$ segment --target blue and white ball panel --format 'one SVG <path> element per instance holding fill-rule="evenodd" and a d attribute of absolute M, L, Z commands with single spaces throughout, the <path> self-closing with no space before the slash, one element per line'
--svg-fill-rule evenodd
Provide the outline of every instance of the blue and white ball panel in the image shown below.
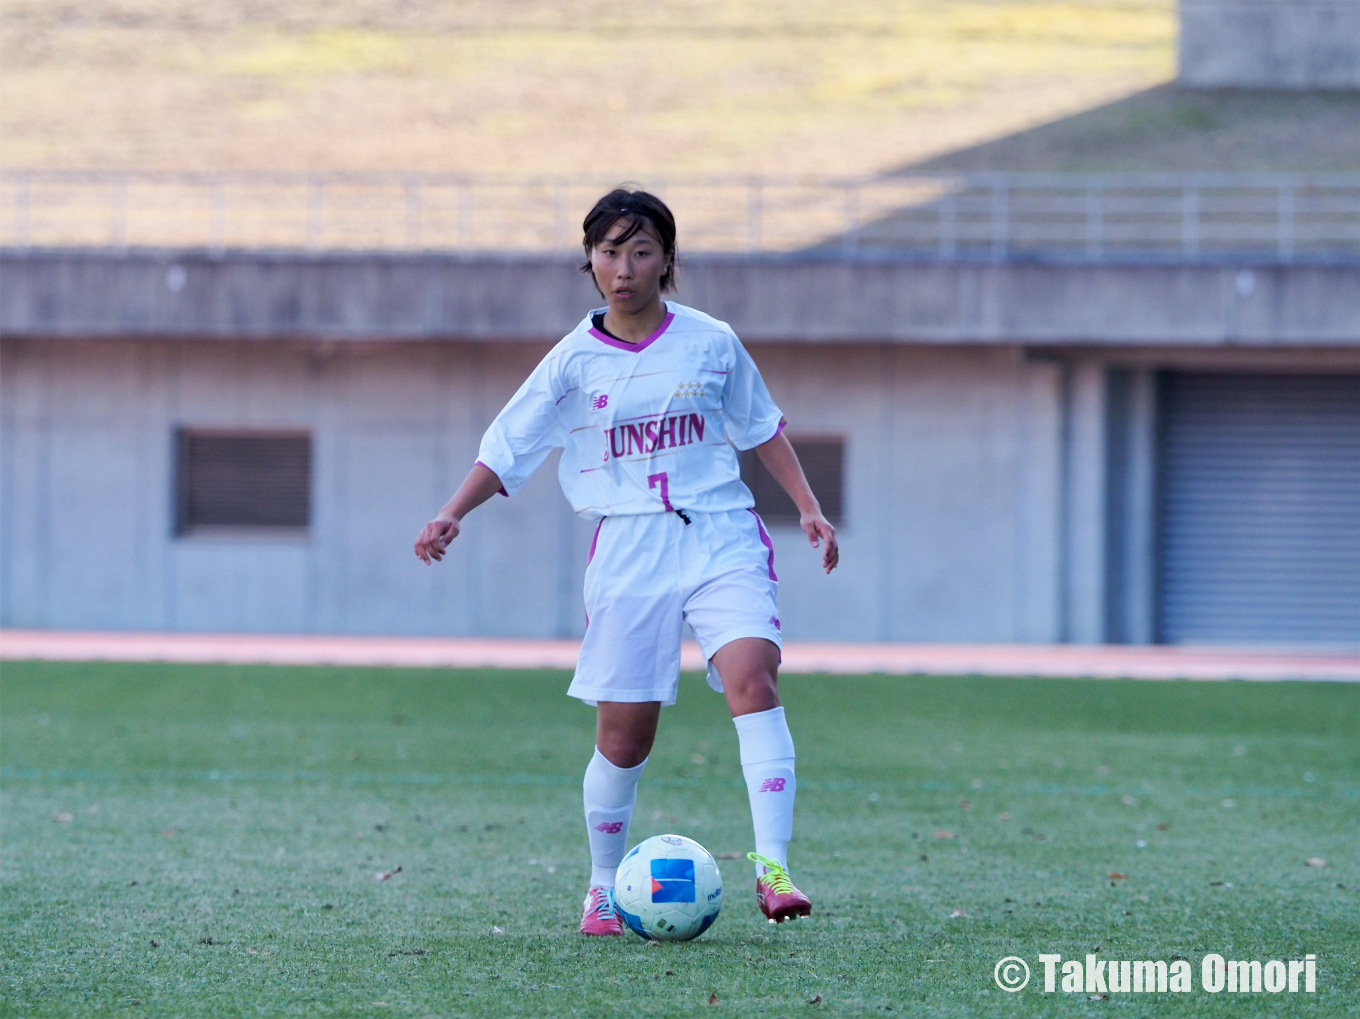
<path fill-rule="evenodd" d="M 633 932 L 647 940 L 653 940 L 652 936 L 648 932 L 640 917 L 618 906 L 620 915 L 624 922 Z"/>
<path fill-rule="evenodd" d="M 693 859 L 670 859 L 665 858 L 650 860 L 651 883 L 651 902 L 656 903 L 691 903 L 696 901 L 695 876 L 695 868 Z"/>
<path fill-rule="evenodd" d="M 680 941 L 697 937 L 711 926 L 721 910 L 722 884 L 716 862 L 702 846 L 692 840 L 677 835 L 663 835 L 646 840 L 630 850 L 620 865 L 615 895 L 617 907 L 625 924 L 638 935 L 649 940 Z"/>

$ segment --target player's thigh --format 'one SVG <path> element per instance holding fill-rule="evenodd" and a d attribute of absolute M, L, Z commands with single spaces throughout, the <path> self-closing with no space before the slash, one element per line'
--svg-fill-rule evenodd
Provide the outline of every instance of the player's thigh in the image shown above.
<path fill-rule="evenodd" d="M 569 694 L 587 702 L 674 703 L 678 686 L 684 608 L 675 569 L 675 529 L 681 521 L 662 514 L 646 514 L 635 517 L 608 518 L 599 530 L 596 554 L 587 571 L 586 592 L 587 627 Z"/>
<path fill-rule="evenodd" d="M 774 582 L 759 570 L 747 568 L 732 571 L 706 582 L 689 595 L 684 606 L 685 618 L 693 631 L 703 654 L 710 664 L 710 684 L 721 689 L 714 681 L 722 676 L 721 668 L 713 668 L 722 648 L 747 638 L 757 638 L 773 652 L 775 667 L 782 643 Z M 753 652 L 738 652 L 721 658 L 731 659 L 733 665 L 747 666 Z M 767 654 L 763 650 L 756 658 Z"/>
<path fill-rule="evenodd" d="M 680 667 L 682 627 L 682 606 L 679 594 L 675 593 L 646 597 L 633 597 L 625 594 L 595 599 L 569 694 L 590 703 L 616 702 L 639 703 L 658 701 L 664 704 L 675 703 Z"/>
<path fill-rule="evenodd" d="M 756 637 L 740 637 L 725 644 L 713 655 L 712 664 L 721 678 L 723 691 L 733 717 L 755 712 L 766 711 L 781 706 L 777 688 L 777 674 L 780 658 L 780 648 L 767 639 Z"/>

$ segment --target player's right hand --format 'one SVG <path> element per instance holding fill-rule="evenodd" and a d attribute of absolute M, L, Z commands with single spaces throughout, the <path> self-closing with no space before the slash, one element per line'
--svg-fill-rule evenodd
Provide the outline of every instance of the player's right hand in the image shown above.
<path fill-rule="evenodd" d="M 425 525 L 415 543 L 415 555 L 428 565 L 443 558 L 449 544 L 458 536 L 460 530 L 459 521 L 445 518 L 436 518 Z"/>

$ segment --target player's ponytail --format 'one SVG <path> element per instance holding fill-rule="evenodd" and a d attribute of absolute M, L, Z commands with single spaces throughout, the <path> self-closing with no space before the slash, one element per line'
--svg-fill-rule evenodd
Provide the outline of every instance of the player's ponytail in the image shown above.
<path fill-rule="evenodd" d="M 621 185 L 601 197 L 583 220 L 583 246 L 587 259 L 579 268 L 582 273 L 592 274 L 591 253 L 606 237 L 611 229 L 620 219 L 629 218 L 631 222 L 623 234 L 615 239 L 620 243 L 629 239 L 647 224 L 651 227 L 660 241 L 668 261 L 668 266 L 660 281 L 660 291 L 665 292 L 674 288 L 678 257 L 675 220 L 671 211 L 661 199 L 646 191 Z"/>

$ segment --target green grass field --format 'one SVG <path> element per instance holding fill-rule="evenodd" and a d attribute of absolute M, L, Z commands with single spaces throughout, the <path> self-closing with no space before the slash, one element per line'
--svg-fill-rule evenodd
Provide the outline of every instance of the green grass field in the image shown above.
<path fill-rule="evenodd" d="M 630 1016 L 637 1015 L 1184 1016 L 1340 1016 L 1354 1013 L 1360 989 L 1360 688 L 1320 684 L 1218 684 L 787 676 L 782 683 L 798 748 L 800 787 L 792 872 L 816 904 L 811 920 L 773 928 L 756 913 L 747 863 L 725 860 L 726 910 L 701 941 L 654 947 L 633 937 L 587 942 L 575 933 L 587 869 L 578 783 L 591 749 L 592 712 L 565 697 L 566 676 L 552 672 L 477 672 L 6 663 L 2 676 L 3 850 L 0 859 L 0 1014 L 7 1016 Z M 719 698 L 687 676 L 641 785 L 633 837 L 678 830 L 725 854 L 751 847 L 733 730 Z M 1092 953 L 1111 959 L 1191 959 L 1194 993 L 1110 996 L 1042 994 L 1039 952 Z M 1239 959 L 1319 958 L 1317 994 L 1212 995 L 1199 990 L 1199 957 L 1212 950 Z M 1026 991 L 1008 996 L 992 983 L 997 959 L 1024 956 L 1037 973 Z"/>

